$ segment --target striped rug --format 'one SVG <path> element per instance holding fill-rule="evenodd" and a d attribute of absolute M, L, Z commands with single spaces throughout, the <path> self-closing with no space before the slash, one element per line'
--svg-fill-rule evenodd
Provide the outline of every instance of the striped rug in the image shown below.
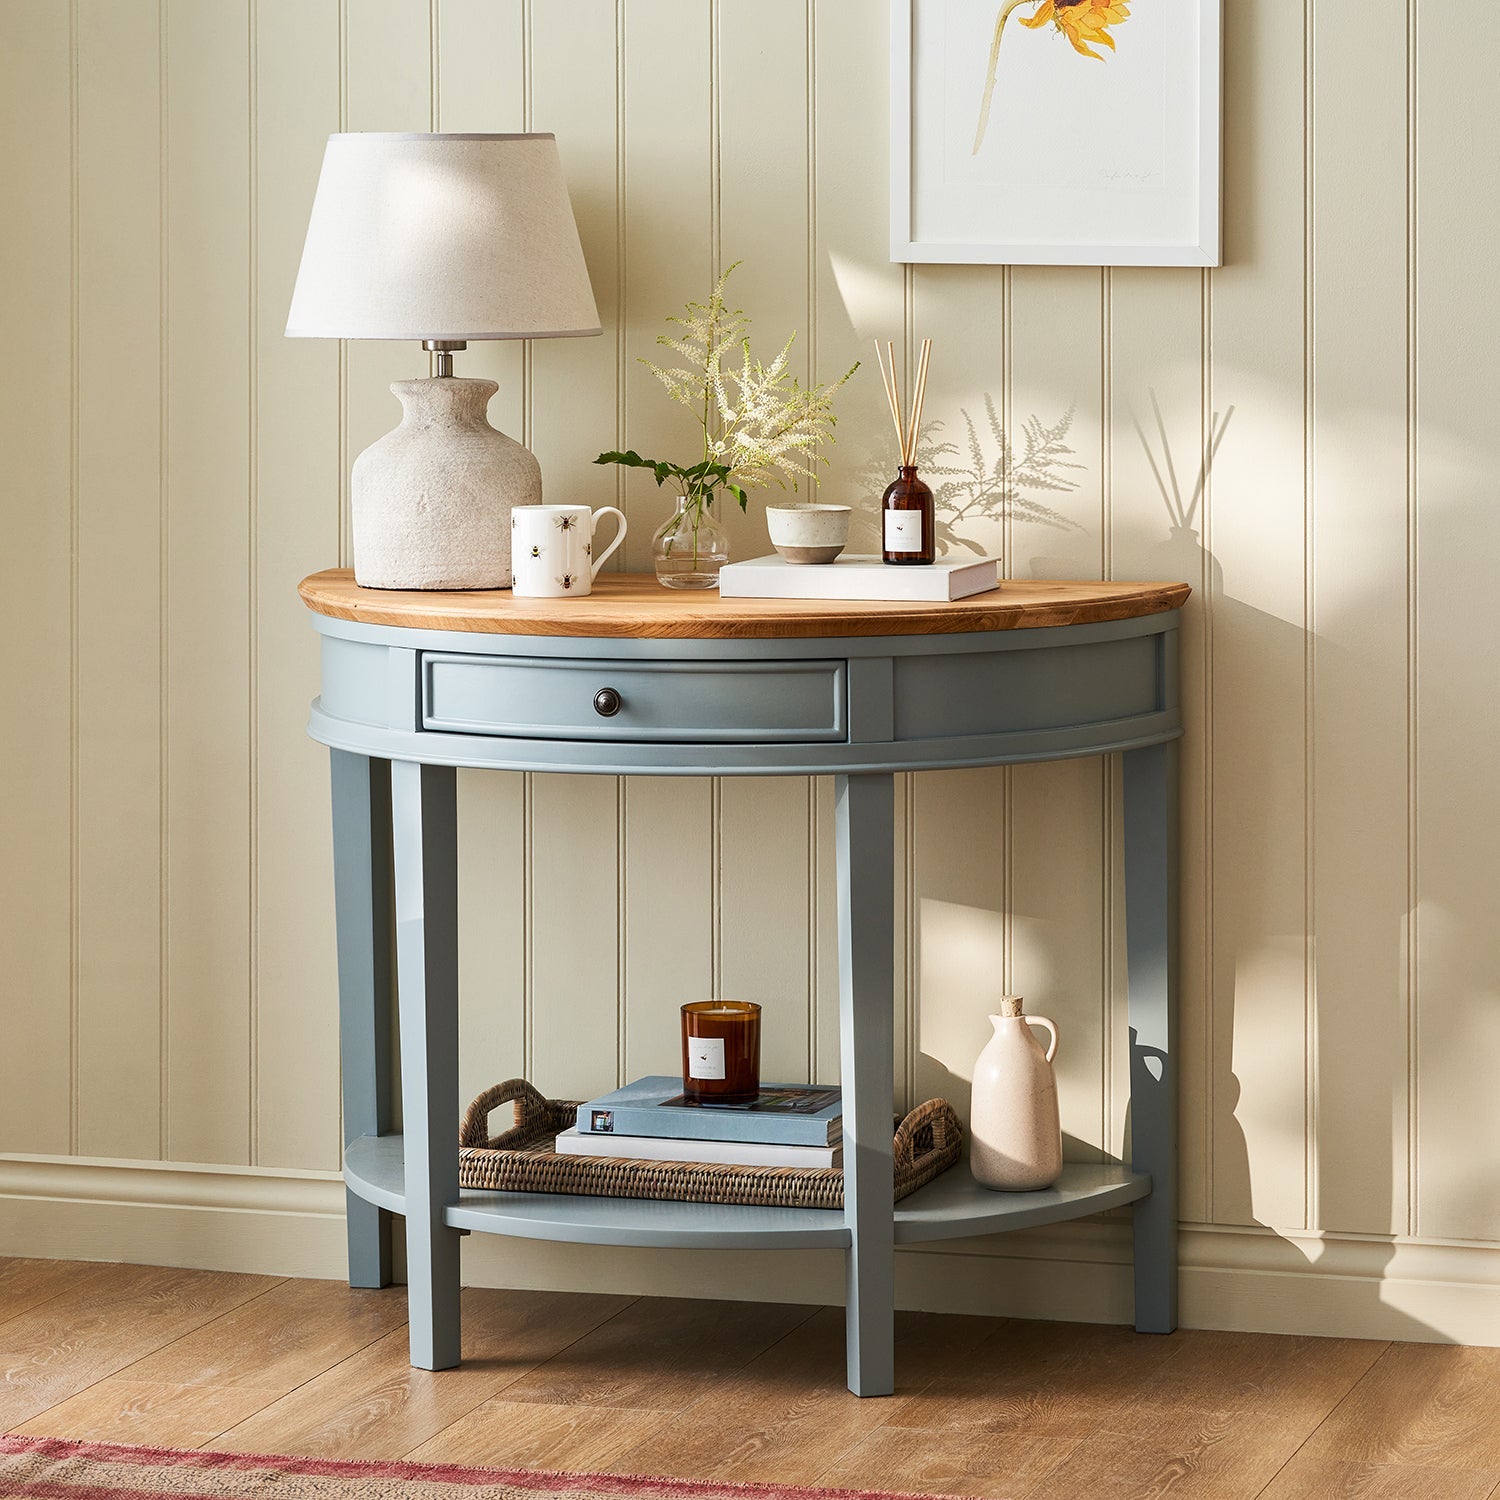
<path fill-rule="evenodd" d="M 56 1439 L 0 1435 L 0 1496 L 33 1497 L 37 1500 L 638 1500 L 869 1500 L 935 1500 L 930 1496 L 897 1495 L 884 1492 L 759 1484 L 716 1484 L 659 1478 L 385 1462 L 360 1462 L 154 1449 Z"/>

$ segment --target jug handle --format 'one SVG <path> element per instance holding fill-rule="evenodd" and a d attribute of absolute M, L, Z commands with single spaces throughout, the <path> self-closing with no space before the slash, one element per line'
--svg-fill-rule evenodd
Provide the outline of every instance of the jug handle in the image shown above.
<path fill-rule="evenodd" d="M 1045 1027 L 1049 1033 L 1049 1044 L 1044 1058 L 1048 1063 L 1052 1062 L 1058 1047 L 1058 1031 L 1054 1022 L 1045 1016 L 1026 1014 L 1023 1019 L 1032 1027 L 1041 1026 Z"/>

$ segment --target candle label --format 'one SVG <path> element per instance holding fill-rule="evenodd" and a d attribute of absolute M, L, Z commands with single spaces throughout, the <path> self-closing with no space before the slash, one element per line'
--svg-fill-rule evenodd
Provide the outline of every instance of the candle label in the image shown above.
<path fill-rule="evenodd" d="M 915 553 L 922 551 L 922 513 L 916 510 L 886 511 L 884 517 L 884 548 L 886 552 Z"/>
<path fill-rule="evenodd" d="M 689 1078 L 704 1080 L 724 1080 L 726 1075 L 725 1042 L 723 1038 L 694 1037 L 689 1039 Z"/>

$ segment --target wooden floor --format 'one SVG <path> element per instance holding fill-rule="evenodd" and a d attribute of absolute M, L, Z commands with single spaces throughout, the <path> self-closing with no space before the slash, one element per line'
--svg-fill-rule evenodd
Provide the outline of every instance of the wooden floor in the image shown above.
<path fill-rule="evenodd" d="M 912 1314 L 899 1316 L 897 1395 L 860 1401 L 843 1389 L 842 1312 L 801 1306 L 477 1290 L 465 1293 L 465 1366 L 435 1375 L 407 1366 L 403 1291 L 352 1291 L 336 1283 L 154 1268 L 0 1259 L 0 1430 L 158 1446 L 573 1469 L 1052 1500 L 1170 1496 L 1388 1500 L 1500 1500 L 1500 1350 L 1184 1331 L 1164 1339 L 1110 1327 Z"/>

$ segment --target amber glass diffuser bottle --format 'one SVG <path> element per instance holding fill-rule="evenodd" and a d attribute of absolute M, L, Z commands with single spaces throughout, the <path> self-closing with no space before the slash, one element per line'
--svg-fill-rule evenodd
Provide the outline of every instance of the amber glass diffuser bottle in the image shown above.
<path fill-rule="evenodd" d="M 682 1068 L 684 1097 L 691 1103 L 735 1105 L 752 1103 L 760 1091 L 760 1029 L 761 1007 L 756 1003 L 728 1000 L 713 1000 L 682 1005 Z"/>
<path fill-rule="evenodd" d="M 935 520 L 933 492 L 919 477 L 915 465 L 904 465 L 900 470 L 899 477 L 888 486 L 882 498 L 883 560 L 888 564 L 931 564 L 935 559 Z"/>
<path fill-rule="evenodd" d="M 883 492 L 881 508 L 883 562 L 893 565 L 931 565 L 937 556 L 934 493 L 918 476 L 916 458 L 932 340 L 923 339 L 910 413 L 904 411 L 893 343 L 887 341 L 885 358 L 876 340 L 876 351 L 898 443 L 899 475 Z"/>

